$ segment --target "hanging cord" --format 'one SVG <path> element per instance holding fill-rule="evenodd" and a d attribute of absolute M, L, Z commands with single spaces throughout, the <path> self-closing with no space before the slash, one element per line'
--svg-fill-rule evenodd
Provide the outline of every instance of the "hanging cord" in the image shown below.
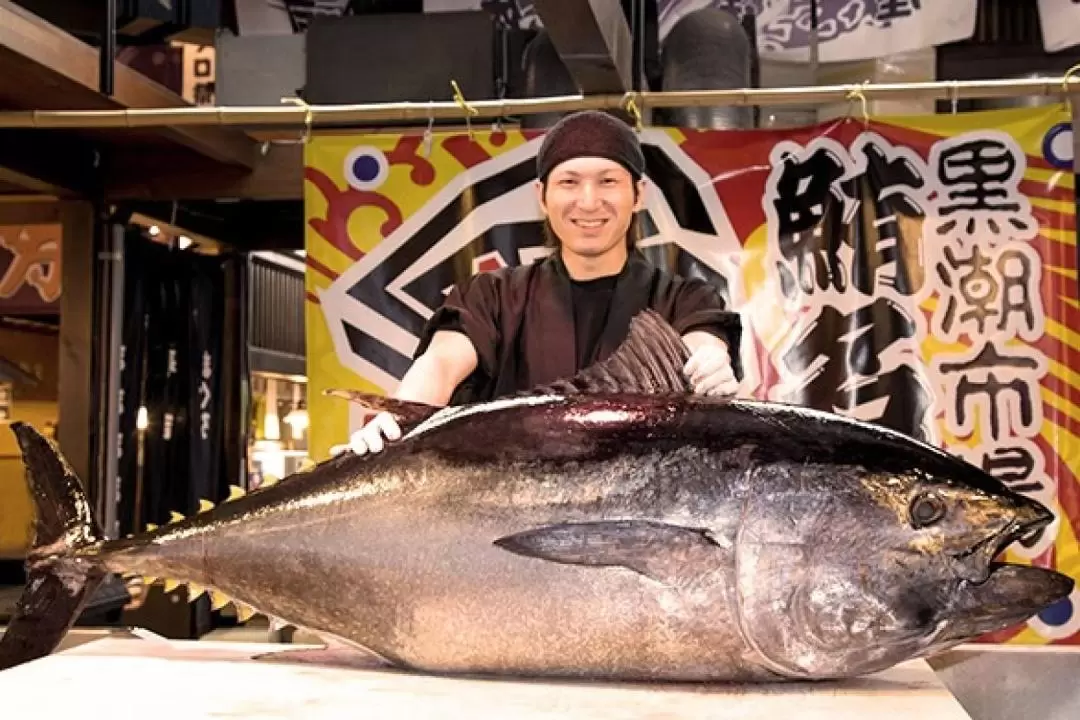
<path fill-rule="evenodd" d="M 422 142 L 423 153 L 426 158 L 430 158 L 433 142 L 433 129 L 435 120 L 433 102 L 429 100 L 429 108 L 428 123 L 423 135 Z"/>
<path fill-rule="evenodd" d="M 1080 72 L 1080 62 L 1070 67 L 1063 76 L 1062 81 L 1063 102 L 1071 108 L 1071 103 L 1069 99 L 1071 80 L 1074 75 Z"/>
<path fill-rule="evenodd" d="M 465 116 L 467 131 L 469 139 L 473 140 L 473 132 L 471 122 L 471 116 L 478 114 L 478 111 L 466 101 L 456 81 L 457 80 L 451 79 L 451 84 L 454 94 L 454 101 L 463 111 Z"/>
<path fill-rule="evenodd" d="M 870 117 L 868 107 L 868 101 L 863 90 L 870 82 L 865 80 L 860 87 L 854 88 L 846 94 L 846 98 L 849 102 L 848 118 L 851 116 L 851 104 L 856 100 L 860 101 L 862 120 L 865 127 L 869 127 L 870 121 Z"/>
<path fill-rule="evenodd" d="M 642 116 L 635 98 L 636 93 L 629 92 L 625 94 L 623 104 L 626 111 L 627 111 L 634 123 L 635 130 L 640 133 L 643 129 Z"/>
<path fill-rule="evenodd" d="M 313 112 L 310 105 L 305 101 L 298 97 L 284 97 L 280 99 L 282 103 L 297 105 L 305 109 L 304 126 L 304 131 L 298 142 L 302 144 L 306 144 L 310 140 L 313 123 Z"/>

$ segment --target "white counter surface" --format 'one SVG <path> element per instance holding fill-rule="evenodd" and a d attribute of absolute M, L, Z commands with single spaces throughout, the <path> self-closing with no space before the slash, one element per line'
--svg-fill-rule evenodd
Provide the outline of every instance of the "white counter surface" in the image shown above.
<path fill-rule="evenodd" d="M 156 720 L 160 718 L 263 718 L 316 720 L 323 718 L 405 718 L 413 720 L 580 718 L 764 720 L 785 717 L 819 720 L 970 720 L 968 716 L 925 661 L 915 661 L 854 681 L 808 685 L 633 685 L 431 677 L 372 667 L 319 666 L 300 662 L 253 660 L 252 655 L 298 647 L 290 645 L 231 642 L 169 641 L 118 636 L 101 638 L 0 673 L 0 704 L 6 717 L 76 717 L 80 720 Z"/>

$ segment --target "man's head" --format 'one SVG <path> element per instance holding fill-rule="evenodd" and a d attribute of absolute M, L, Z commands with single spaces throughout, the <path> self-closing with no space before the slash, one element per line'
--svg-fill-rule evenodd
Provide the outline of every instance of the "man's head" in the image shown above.
<path fill-rule="evenodd" d="M 629 250 L 635 242 L 631 230 L 635 212 L 641 209 L 643 202 L 645 160 L 636 133 L 621 120 L 602 112 L 586 111 L 568 115 L 548 131 L 537 155 L 537 187 L 540 204 L 559 243 L 573 253 L 584 256 L 601 256 L 623 243 Z"/>

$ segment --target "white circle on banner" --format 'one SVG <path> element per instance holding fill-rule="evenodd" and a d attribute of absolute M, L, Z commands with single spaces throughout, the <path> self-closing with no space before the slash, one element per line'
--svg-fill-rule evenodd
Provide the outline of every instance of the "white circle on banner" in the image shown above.
<path fill-rule="evenodd" d="M 1051 153 L 1058 159 L 1063 162 L 1070 162 L 1074 160 L 1073 131 L 1071 130 L 1061 132 L 1056 135 L 1051 142 Z"/>
<path fill-rule="evenodd" d="M 389 163 L 384 153 L 377 148 L 370 146 L 358 146 L 350 151 L 347 155 L 344 162 L 344 175 L 349 185 L 357 190 L 374 190 L 381 186 L 387 179 L 389 172 Z"/>

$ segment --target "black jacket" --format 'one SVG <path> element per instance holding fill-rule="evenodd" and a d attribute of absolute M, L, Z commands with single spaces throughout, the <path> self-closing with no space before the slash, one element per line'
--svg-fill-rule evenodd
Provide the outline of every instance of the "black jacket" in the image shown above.
<path fill-rule="evenodd" d="M 471 339 L 479 358 L 477 369 L 456 390 L 449 404 L 486 401 L 572 376 L 577 370 L 570 278 L 557 252 L 537 263 L 478 274 L 454 288 L 424 327 L 416 353 L 417 357 L 427 349 L 435 332 L 442 330 L 458 330 Z M 727 310 L 716 288 L 700 279 L 678 277 L 652 265 L 639 252 L 633 252 L 616 282 L 611 311 L 601 337 L 598 362 L 609 356 L 626 337 L 632 317 L 645 308 L 651 308 L 664 317 L 680 335 L 693 330 L 706 330 L 724 339 L 728 346 L 737 379 L 742 377 L 739 356 L 742 325 L 738 314 Z"/>

